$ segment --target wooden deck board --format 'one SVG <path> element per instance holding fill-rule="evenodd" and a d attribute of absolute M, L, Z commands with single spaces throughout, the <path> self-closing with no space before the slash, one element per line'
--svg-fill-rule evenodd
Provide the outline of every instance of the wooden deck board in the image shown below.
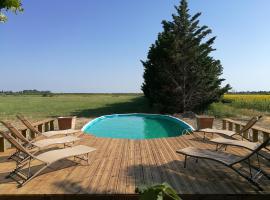
<path fill-rule="evenodd" d="M 205 142 L 192 136 L 184 136 L 172 138 L 165 138 L 145 140 L 131 140 L 119 139 L 99 138 L 89 135 L 82 135 L 83 140 L 79 143 L 90 146 L 98 149 L 90 154 L 90 165 L 77 165 L 70 159 L 57 162 L 43 174 L 37 177 L 23 187 L 18 189 L 16 184 L 13 180 L 4 178 L 7 174 L 14 166 L 13 162 L 5 162 L 5 158 L 14 151 L 12 149 L 0 154 L 0 194 L 75 194 L 79 193 L 98 194 L 134 194 L 137 186 L 144 184 L 167 182 L 175 188 L 178 193 L 185 194 L 255 194 L 259 192 L 247 181 L 231 170 L 216 162 L 200 159 L 197 164 L 194 159 L 188 159 L 187 168 L 183 167 L 184 156 L 176 154 L 175 150 L 189 146 L 195 146 L 201 148 L 208 148 L 215 149 L 215 145 Z M 264 193 L 270 194 L 270 180 L 263 179 L 260 184 L 264 186 Z M 226 151 L 236 154 L 241 155 L 247 152 L 240 148 L 230 148 Z M 264 169 L 270 173 L 270 166 L 269 162 L 262 162 Z"/>

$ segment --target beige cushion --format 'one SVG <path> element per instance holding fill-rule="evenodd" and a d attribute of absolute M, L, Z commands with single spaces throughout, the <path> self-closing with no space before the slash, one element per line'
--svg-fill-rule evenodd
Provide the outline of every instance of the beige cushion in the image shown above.
<path fill-rule="evenodd" d="M 214 133 L 221 134 L 229 136 L 234 136 L 232 135 L 238 134 L 236 132 L 227 130 L 213 129 L 207 128 L 205 129 L 200 129 L 199 131 L 203 132 Z"/>
<path fill-rule="evenodd" d="M 260 144 L 258 143 L 245 141 L 233 140 L 219 137 L 219 138 L 212 139 L 211 142 L 217 143 L 219 144 L 223 144 L 237 146 L 246 148 L 251 150 L 255 150 Z"/>
<path fill-rule="evenodd" d="M 53 131 L 43 132 L 42 135 L 44 135 L 46 137 L 50 137 L 58 135 L 65 135 L 74 134 L 78 132 L 80 132 L 80 130 L 68 129 L 66 130 L 59 130 Z"/>
<path fill-rule="evenodd" d="M 45 139 L 37 141 L 33 143 L 32 144 L 37 147 L 41 148 L 46 147 L 52 145 L 58 144 L 62 144 L 74 142 L 79 140 L 82 139 L 77 137 L 71 136 L 67 136 L 65 137 L 49 139 Z"/>
<path fill-rule="evenodd" d="M 205 158 L 218 161 L 223 163 L 227 165 L 230 165 L 234 163 L 239 161 L 241 158 L 241 157 L 231 154 L 223 152 L 215 151 L 216 150 L 201 149 L 193 147 L 189 147 L 175 151 L 178 153 L 190 156 L 202 158 Z"/>
<path fill-rule="evenodd" d="M 70 147 L 63 149 L 54 150 L 40 154 L 40 155 L 34 157 L 37 159 L 44 162 L 49 163 L 55 162 L 55 161 L 70 157 L 77 156 L 89 153 L 97 149 L 83 145 L 77 145 L 79 146 Z"/>

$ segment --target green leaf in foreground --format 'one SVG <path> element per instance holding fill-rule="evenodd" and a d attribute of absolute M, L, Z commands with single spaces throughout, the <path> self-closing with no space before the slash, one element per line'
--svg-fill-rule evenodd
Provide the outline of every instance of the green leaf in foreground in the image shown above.
<path fill-rule="evenodd" d="M 136 188 L 135 192 L 140 194 L 140 200 L 163 200 L 164 198 L 174 200 L 181 200 L 177 193 L 170 185 L 166 183 L 161 183 L 163 184 L 156 184 L 149 186 L 140 186 Z"/>

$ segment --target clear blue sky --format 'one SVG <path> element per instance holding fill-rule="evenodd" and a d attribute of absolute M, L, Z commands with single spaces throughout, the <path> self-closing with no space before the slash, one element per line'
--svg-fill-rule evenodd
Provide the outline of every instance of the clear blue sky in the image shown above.
<path fill-rule="evenodd" d="M 29 89 L 50 90 L 56 92 L 139 92 L 142 81 L 143 68 L 140 60 L 146 58 L 149 46 L 155 41 L 158 32 L 162 31 L 161 22 L 164 19 L 170 20 L 175 6 L 179 4 L 179 0 L 116 0 L 112 1 L 104 0 L 79 0 L 75 1 L 59 0 L 23 0 L 24 13 L 16 15 L 9 14 L 9 21 L 5 24 L 0 24 L 0 66 L 1 70 L 0 83 L 0 90 L 17 90 Z M 215 45 L 217 49 L 213 56 L 223 62 L 225 83 L 230 83 L 235 90 L 270 90 L 270 27 L 269 23 L 270 17 L 270 0 L 189 0 L 191 13 L 202 12 L 201 25 L 208 25 L 217 37 Z"/>

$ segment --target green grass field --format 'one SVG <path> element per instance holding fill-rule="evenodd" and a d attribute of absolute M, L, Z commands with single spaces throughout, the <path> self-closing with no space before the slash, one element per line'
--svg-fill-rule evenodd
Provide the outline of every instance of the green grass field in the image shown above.
<path fill-rule="evenodd" d="M 156 111 L 148 106 L 147 100 L 140 94 L 60 94 L 50 97 L 43 97 L 40 95 L 0 95 L 0 119 L 5 120 L 10 120 L 15 119 L 15 115 L 19 113 L 23 114 L 29 118 L 38 120 L 50 117 L 65 116 L 75 115 L 81 117 L 93 118 L 102 115 L 116 113 L 134 113 L 138 112 L 147 113 L 156 113 Z M 252 116 L 260 114 L 269 115 L 270 107 L 270 96 L 260 95 L 254 95 L 250 96 L 244 95 L 225 95 L 224 99 L 228 101 L 229 99 L 229 103 L 213 103 L 205 113 L 219 117 Z"/>
<path fill-rule="evenodd" d="M 55 95 L 51 97 L 43 97 L 39 95 L 12 95 L 0 96 L 0 119 L 14 119 L 16 114 L 20 113 L 23 114 L 29 118 L 36 119 L 42 119 L 50 117 L 63 116 L 76 115 L 79 117 L 95 117 L 106 114 L 117 113 L 147 112 L 154 112 L 148 105 L 146 99 L 142 95 L 136 94 L 67 94 L 61 94 L 59 95 Z"/>

